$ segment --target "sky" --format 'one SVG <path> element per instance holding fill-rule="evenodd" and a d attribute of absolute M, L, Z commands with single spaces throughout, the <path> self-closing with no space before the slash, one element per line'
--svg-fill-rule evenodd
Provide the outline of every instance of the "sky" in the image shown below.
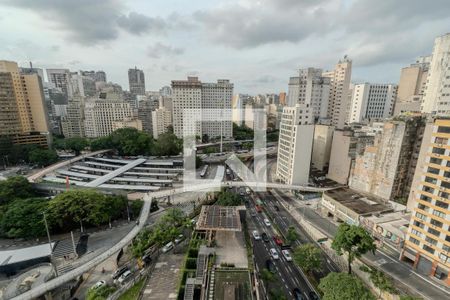
<path fill-rule="evenodd" d="M 136 66 L 145 72 L 147 90 L 156 90 L 174 80 L 185 79 L 187 75 L 198 76 L 203 82 L 213 82 L 220 78 L 229 79 L 235 84 L 235 93 L 276 93 L 287 90 L 289 76 L 295 76 L 298 68 L 311 67 L 330 69 L 346 54 L 353 62 L 352 82 L 398 83 L 401 68 L 413 63 L 418 56 L 431 54 L 435 37 L 450 32 L 450 0 L 276 0 L 84 0 L 0 0 L 0 59 L 16 61 L 22 66 L 27 66 L 30 60 L 36 68 L 68 68 L 73 71 L 84 70 L 105 70 L 109 81 L 118 83 L 128 90 L 127 70 Z"/>

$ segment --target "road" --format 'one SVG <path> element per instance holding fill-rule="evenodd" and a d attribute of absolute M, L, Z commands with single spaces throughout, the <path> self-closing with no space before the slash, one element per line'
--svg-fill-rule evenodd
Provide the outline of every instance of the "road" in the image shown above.
<path fill-rule="evenodd" d="M 286 261 L 285 257 L 281 254 L 281 248 L 274 243 L 273 236 L 280 235 L 273 226 L 266 226 L 264 223 L 265 213 L 256 213 L 255 208 L 251 201 L 248 202 L 250 203 L 249 212 L 255 212 L 255 217 L 249 217 L 249 224 L 248 228 L 251 236 L 252 231 L 257 230 L 261 235 L 264 231 L 269 237 L 269 241 L 265 242 L 262 240 L 253 240 L 253 252 L 259 275 L 265 267 L 266 269 L 266 261 L 270 260 L 274 263 L 276 271 L 277 281 L 273 283 L 270 283 L 272 289 L 281 289 L 288 299 L 293 299 L 293 289 L 298 288 L 305 295 L 305 299 L 308 299 L 307 296 L 312 289 L 306 278 L 294 264 L 293 262 Z M 269 248 L 275 248 L 280 257 L 277 261 L 271 258 Z"/>
<path fill-rule="evenodd" d="M 366 254 L 361 258 L 364 262 L 378 266 L 384 271 L 395 279 L 398 284 L 402 285 L 404 289 L 420 295 L 425 299 L 449 299 L 450 295 L 449 291 L 433 282 L 432 280 L 415 272 L 407 263 L 403 262 L 398 259 L 398 253 L 386 252 L 377 250 L 375 254 Z M 311 207 L 298 200 L 294 200 L 282 192 L 278 191 L 278 193 L 284 201 L 298 210 L 304 218 L 330 238 L 334 237 L 337 230 L 337 225 L 328 219 L 321 216 Z"/>

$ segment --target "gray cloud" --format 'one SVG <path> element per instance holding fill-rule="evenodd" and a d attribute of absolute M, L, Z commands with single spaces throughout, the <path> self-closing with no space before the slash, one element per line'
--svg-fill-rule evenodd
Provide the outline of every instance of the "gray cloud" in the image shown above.
<path fill-rule="evenodd" d="M 173 46 L 163 44 L 159 42 L 153 45 L 152 45 L 147 48 L 147 55 L 150 57 L 159 59 L 159 58 L 167 56 L 175 56 L 180 55 L 184 53 L 184 49 L 176 47 L 171 47 Z"/>
<path fill-rule="evenodd" d="M 144 33 L 153 32 L 161 32 L 165 31 L 168 27 L 168 25 L 164 19 L 160 18 L 153 18 L 134 12 L 132 12 L 127 15 L 120 16 L 117 20 L 118 26 L 130 33 L 139 35 Z"/>

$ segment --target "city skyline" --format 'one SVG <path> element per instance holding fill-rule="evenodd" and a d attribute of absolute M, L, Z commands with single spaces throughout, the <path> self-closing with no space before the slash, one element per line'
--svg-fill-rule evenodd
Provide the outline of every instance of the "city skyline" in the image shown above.
<path fill-rule="evenodd" d="M 1 0 L 0 26 L 2 31 L 0 55 L 3 59 L 18 61 L 20 66 L 27 66 L 30 60 L 35 67 L 50 68 L 67 68 L 74 71 L 95 69 L 104 70 L 112 81 L 128 88 L 127 70 L 135 66 L 145 71 L 147 90 L 156 90 L 165 85 L 169 85 L 172 79 L 183 79 L 188 75 L 201 76 L 206 82 L 221 78 L 231 79 L 235 84 L 235 91 L 242 93 L 261 93 L 287 91 L 286 76 L 294 76 L 298 68 L 315 67 L 330 71 L 339 58 L 348 55 L 353 62 L 353 82 L 398 83 L 401 67 L 414 62 L 417 56 L 432 54 L 432 41 L 435 37 L 446 33 L 450 9 L 440 0 L 432 6 L 422 1 L 387 1 L 375 7 L 369 7 L 370 1 L 337 1 L 313 3 L 309 1 L 198 1 L 188 4 L 181 1 L 149 3 L 142 1 L 104 1 L 100 4 L 84 3 L 57 3 L 52 0 L 33 2 L 25 0 L 13 1 Z"/>

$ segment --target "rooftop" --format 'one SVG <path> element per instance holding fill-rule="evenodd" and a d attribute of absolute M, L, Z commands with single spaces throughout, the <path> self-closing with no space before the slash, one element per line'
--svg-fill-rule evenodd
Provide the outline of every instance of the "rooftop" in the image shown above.
<path fill-rule="evenodd" d="M 392 208 L 384 203 L 378 198 L 361 193 L 346 187 L 341 188 L 332 190 L 325 191 L 324 194 L 344 206 L 348 208 L 356 213 L 360 215 L 368 215 L 380 212 L 390 211 Z"/>
<path fill-rule="evenodd" d="M 204 205 L 201 210 L 197 224 L 196 229 L 199 230 L 205 230 L 228 231 L 241 231 L 242 227 L 240 219 L 239 211 L 246 208 L 242 206 L 230 206 Z"/>

